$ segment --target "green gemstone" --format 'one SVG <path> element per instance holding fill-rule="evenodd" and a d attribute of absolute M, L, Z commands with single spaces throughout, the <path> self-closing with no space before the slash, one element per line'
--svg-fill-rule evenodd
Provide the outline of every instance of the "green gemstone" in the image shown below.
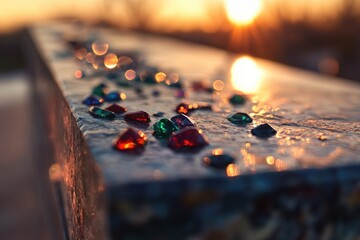
<path fill-rule="evenodd" d="M 230 103 L 231 103 L 235 105 L 239 105 L 244 104 L 246 99 L 245 98 L 243 95 L 237 94 L 235 94 L 229 99 Z"/>
<path fill-rule="evenodd" d="M 100 97 L 104 97 L 108 92 L 109 91 L 108 87 L 104 84 L 101 84 L 97 86 L 93 89 L 92 94 Z"/>
<path fill-rule="evenodd" d="M 243 126 L 252 122 L 254 121 L 252 119 L 248 114 L 239 112 L 234 114 L 233 114 L 227 117 L 229 118 L 226 119 L 232 123 L 237 125 L 241 125 Z"/>
<path fill-rule="evenodd" d="M 174 124 L 173 122 L 165 118 L 163 118 L 157 122 L 152 126 L 153 130 L 154 130 L 153 135 L 158 138 L 166 138 L 170 137 L 173 132 L 178 130 L 178 129 Z"/>
<path fill-rule="evenodd" d="M 110 119 L 114 119 L 116 117 L 114 113 L 110 111 L 106 110 L 96 107 L 92 106 L 91 108 L 90 106 L 89 112 L 91 115 L 97 118 Z"/>

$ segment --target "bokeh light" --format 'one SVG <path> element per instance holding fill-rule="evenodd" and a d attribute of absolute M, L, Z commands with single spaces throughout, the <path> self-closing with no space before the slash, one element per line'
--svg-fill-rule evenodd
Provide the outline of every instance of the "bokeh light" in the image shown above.
<path fill-rule="evenodd" d="M 113 69 L 117 66 L 118 62 L 118 59 L 116 55 L 112 53 L 108 54 L 104 57 L 104 63 L 105 67 L 109 69 Z"/>
<path fill-rule="evenodd" d="M 131 81 L 135 79 L 136 77 L 136 72 L 134 70 L 130 69 L 126 71 L 124 75 L 127 80 Z"/>
<path fill-rule="evenodd" d="M 94 42 L 92 45 L 92 49 L 95 54 L 99 56 L 105 55 L 107 52 L 109 48 L 109 44 L 107 43 L 98 42 Z"/>
<path fill-rule="evenodd" d="M 261 68 L 257 64 L 251 57 L 245 56 L 237 59 L 233 64 L 231 70 L 231 78 L 232 84 L 234 89 L 246 93 L 254 93 L 258 91 L 260 87 L 262 81 L 263 75 Z"/>

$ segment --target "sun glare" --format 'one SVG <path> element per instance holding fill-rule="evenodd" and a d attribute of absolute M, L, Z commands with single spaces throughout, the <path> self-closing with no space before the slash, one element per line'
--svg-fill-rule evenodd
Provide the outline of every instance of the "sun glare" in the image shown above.
<path fill-rule="evenodd" d="M 237 59 L 233 64 L 231 70 L 231 79 L 234 89 L 246 93 L 254 93 L 258 91 L 260 87 L 262 81 L 263 75 L 262 71 L 255 61 L 250 57 L 244 56 Z"/>
<path fill-rule="evenodd" d="M 225 0 L 225 6 L 227 14 L 229 19 L 233 24 L 240 25 L 247 25 L 253 22 L 255 19 L 260 13 L 263 7 L 262 0 Z"/>

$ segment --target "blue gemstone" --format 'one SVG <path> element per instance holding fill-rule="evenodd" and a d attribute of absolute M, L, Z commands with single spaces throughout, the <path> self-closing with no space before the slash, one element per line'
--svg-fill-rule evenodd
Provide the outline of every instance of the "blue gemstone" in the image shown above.
<path fill-rule="evenodd" d="M 104 101 L 105 100 L 101 98 L 93 95 L 92 95 L 90 96 L 89 96 L 82 101 L 83 104 L 90 106 L 94 106 L 101 105 Z"/>
<path fill-rule="evenodd" d="M 262 124 L 252 129 L 251 132 L 254 135 L 261 138 L 266 138 L 274 136 L 277 132 L 277 131 L 272 128 L 269 124 L 265 123 L 266 124 Z"/>
<path fill-rule="evenodd" d="M 225 153 L 224 154 L 222 149 L 214 149 L 212 152 L 203 158 L 203 163 L 207 166 L 212 167 L 218 169 L 225 169 L 228 165 L 233 163 L 235 162 L 235 158 L 228 154 Z"/>
<path fill-rule="evenodd" d="M 156 112 L 158 113 L 154 113 L 153 116 L 158 117 L 163 117 L 165 113 L 163 112 Z"/>
<path fill-rule="evenodd" d="M 171 121 L 180 129 L 182 129 L 188 127 L 195 127 L 196 124 L 195 121 L 194 121 L 185 115 L 184 114 L 180 114 L 171 118 Z"/>
<path fill-rule="evenodd" d="M 104 101 L 110 102 L 114 102 L 122 100 L 121 94 L 119 92 L 115 91 L 114 91 L 112 92 L 111 92 L 106 95 L 105 95 L 104 99 L 106 100 Z"/>
<path fill-rule="evenodd" d="M 152 93 L 153 96 L 155 97 L 159 97 L 161 94 L 162 93 L 158 90 L 154 90 Z"/>
<path fill-rule="evenodd" d="M 111 72 L 106 74 L 106 78 L 112 80 L 117 79 L 119 76 L 119 74 L 115 72 Z"/>

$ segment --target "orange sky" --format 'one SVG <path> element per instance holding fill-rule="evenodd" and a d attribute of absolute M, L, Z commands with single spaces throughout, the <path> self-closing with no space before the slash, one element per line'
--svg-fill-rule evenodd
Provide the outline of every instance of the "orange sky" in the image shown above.
<path fill-rule="evenodd" d="M 104 6 L 105 0 L 54 0 L 50 1 L 46 0 L 2 0 L 0 10 L 0 32 L 5 32 L 15 28 L 20 27 L 26 24 L 47 19 L 55 16 L 70 15 L 88 19 L 97 19 L 101 14 L 106 15 Z M 221 1 L 223 0 L 162 0 L 163 6 L 159 9 L 153 9 L 157 16 L 154 25 L 160 27 L 171 30 L 176 29 L 184 30 L 194 28 L 205 28 L 211 26 L 210 18 L 205 14 L 208 9 L 204 6 L 210 2 Z M 313 16 L 318 16 L 327 12 L 332 13 L 336 8 L 338 3 L 344 0 L 298 0 L 294 1 L 284 0 L 264 0 L 264 15 L 269 9 L 267 5 L 281 5 L 286 14 L 295 18 L 300 15 L 305 11 L 309 13 Z M 106 0 L 110 3 L 115 3 L 121 1 L 110 0 Z M 146 0 L 149 1 L 157 1 L 155 0 Z"/>

